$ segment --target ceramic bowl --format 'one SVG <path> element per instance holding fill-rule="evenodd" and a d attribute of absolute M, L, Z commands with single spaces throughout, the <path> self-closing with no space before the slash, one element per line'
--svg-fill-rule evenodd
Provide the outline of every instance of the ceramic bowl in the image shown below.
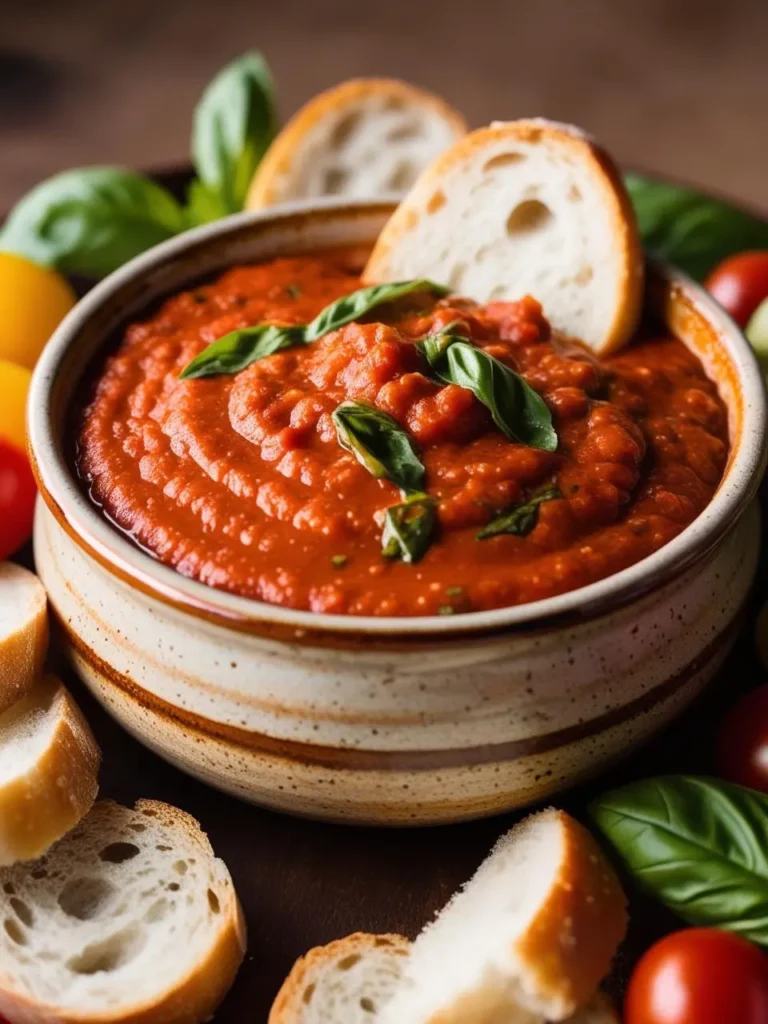
<path fill-rule="evenodd" d="M 59 327 L 36 369 L 31 391 L 29 429 L 33 461 L 41 492 L 35 527 L 35 557 L 70 659 L 99 700 L 136 737 L 182 769 L 222 789 L 254 802 L 304 815 L 387 825 L 445 822 L 486 815 L 537 801 L 594 773 L 668 723 L 712 677 L 728 650 L 756 567 L 759 522 L 754 498 L 764 463 L 766 410 L 762 381 L 749 347 L 731 321 L 699 287 L 666 267 L 649 267 L 648 302 L 671 330 L 701 357 L 728 405 L 732 450 L 722 485 L 704 513 L 668 546 L 628 569 L 577 591 L 525 606 L 439 618 L 355 618 L 289 610 L 215 591 L 158 563 L 110 525 L 89 501 L 72 473 L 65 450 L 67 413 L 82 377 L 114 330 L 157 298 L 235 263 L 341 245 L 370 246 L 392 208 L 389 202 L 313 202 L 255 215 L 239 215 L 181 236 L 136 259 L 94 289 Z"/>

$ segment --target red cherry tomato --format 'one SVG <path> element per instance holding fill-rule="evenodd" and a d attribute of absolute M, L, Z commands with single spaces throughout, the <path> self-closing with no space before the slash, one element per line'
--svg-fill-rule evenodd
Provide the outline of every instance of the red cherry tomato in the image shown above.
<path fill-rule="evenodd" d="M 702 928 L 683 930 L 661 940 L 642 957 L 631 978 L 625 1002 L 625 1024 L 768 1024 L 768 968 L 765 957 L 758 948 L 740 937 L 723 931 Z"/>
<path fill-rule="evenodd" d="M 705 285 L 708 290 L 743 329 L 749 320 L 757 308 L 768 295 L 768 251 L 754 251 L 738 254 L 725 260 L 706 278 Z"/>
<path fill-rule="evenodd" d="M 720 773 L 727 781 L 768 793 L 768 686 L 762 686 L 743 697 L 728 714 L 720 731 L 718 742 L 718 760 Z"/>
<path fill-rule="evenodd" d="M 0 439 L 0 560 L 4 560 L 16 551 L 31 535 L 36 491 L 35 480 L 24 452 Z"/>

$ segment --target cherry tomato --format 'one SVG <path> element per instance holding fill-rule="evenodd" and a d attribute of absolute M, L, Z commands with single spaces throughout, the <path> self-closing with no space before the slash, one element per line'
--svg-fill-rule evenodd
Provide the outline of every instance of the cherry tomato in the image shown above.
<path fill-rule="evenodd" d="M 746 327 L 752 315 L 760 304 L 768 295 L 768 251 L 755 251 L 742 253 L 726 259 L 713 271 L 705 281 L 705 285 L 708 290 L 742 328 Z"/>
<path fill-rule="evenodd" d="M 768 967 L 764 956 L 758 948 L 740 937 L 723 931 L 703 928 L 679 931 L 661 940 L 642 957 L 631 978 L 625 1002 L 625 1024 L 768 1024 Z"/>
<path fill-rule="evenodd" d="M 768 686 L 762 686 L 743 697 L 729 712 L 721 729 L 718 740 L 718 760 L 720 773 L 727 781 L 768 793 Z"/>
<path fill-rule="evenodd" d="M 0 560 L 4 560 L 12 554 L 30 537 L 32 529 L 36 489 L 35 481 L 25 453 L 14 446 L 0 439 Z"/>

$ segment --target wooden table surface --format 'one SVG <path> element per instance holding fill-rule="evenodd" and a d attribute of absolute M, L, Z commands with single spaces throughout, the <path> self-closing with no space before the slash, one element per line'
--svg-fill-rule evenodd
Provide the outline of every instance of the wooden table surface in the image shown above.
<path fill-rule="evenodd" d="M 477 126 L 493 119 L 540 114 L 580 123 L 596 133 L 625 162 L 695 181 L 762 205 L 768 205 L 768 111 L 768 0 L 469 0 L 389 0 L 385 3 L 329 0 L 0 0 L 0 209 L 5 209 L 39 179 L 69 166 L 98 162 L 143 166 L 177 162 L 186 156 L 191 112 L 203 85 L 226 60 L 252 46 L 262 49 L 273 66 L 286 116 L 320 89 L 354 75 L 377 73 L 402 76 L 440 92 Z"/>
<path fill-rule="evenodd" d="M 391 0 L 386 4 L 289 0 L 216 3 L 191 0 L 29 0 L 10 11 L 0 2 L 0 210 L 9 205 L 40 178 L 68 166 L 96 162 L 143 166 L 177 162 L 185 157 L 191 110 L 203 84 L 224 60 L 250 46 L 262 47 L 274 67 L 286 114 L 321 87 L 355 74 L 397 74 L 440 91 L 477 125 L 494 118 L 538 113 L 579 122 L 598 133 L 622 160 L 712 186 L 766 206 L 768 1 L 764 0 L 540 0 L 527 4 L 501 0 L 435 4 L 433 0 Z M 89 715 L 105 753 L 101 792 L 129 803 L 139 795 L 168 800 L 197 815 L 232 872 L 247 915 L 250 937 L 247 961 L 215 1021 L 263 1023 L 274 995 L 294 959 L 309 947 L 355 930 L 396 930 L 412 936 L 470 873 L 516 814 L 469 825 L 410 831 L 386 831 L 309 823 L 247 806 L 187 778 L 133 741 L 97 706 L 66 667 L 60 668 Z M 713 739 L 724 708 L 759 676 L 748 627 L 716 683 L 681 721 L 656 742 L 599 781 L 563 797 L 562 804 L 583 817 L 589 796 L 624 780 L 664 771 L 711 771 Z M 677 922 L 632 892 L 632 925 L 611 984 L 618 991 L 638 951 Z"/>

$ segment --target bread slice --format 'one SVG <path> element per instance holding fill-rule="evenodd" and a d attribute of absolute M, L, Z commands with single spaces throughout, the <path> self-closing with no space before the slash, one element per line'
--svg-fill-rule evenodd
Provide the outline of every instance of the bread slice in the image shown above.
<path fill-rule="evenodd" d="M 581 340 L 598 353 L 610 352 L 628 341 L 636 327 L 642 303 L 644 262 L 634 211 L 620 175 L 611 158 L 589 137 L 575 127 L 542 120 L 524 120 L 495 124 L 467 135 L 427 167 L 382 231 L 363 275 L 368 284 L 426 276 L 478 301 L 514 300 L 529 294 L 541 302 L 546 316 L 557 330 Z"/>
<path fill-rule="evenodd" d="M 110 801 L 99 802 L 79 826 L 32 866 L 17 866 L 0 871 L 0 1012 L 15 1024 L 67 1024 L 131 1022 L 140 1024 L 195 1024 L 209 1019 L 231 984 L 245 952 L 245 927 L 231 877 L 194 819 L 171 805 L 140 799 L 132 810 Z"/>
<path fill-rule="evenodd" d="M 296 962 L 273 1004 L 267 1024 L 377 1024 L 384 1008 L 392 998 L 403 976 L 411 947 L 410 941 L 399 935 L 378 935 L 356 933 L 311 950 Z M 569 1024 L 620 1024 L 608 998 L 599 992 L 585 1008 L 569 1020 Z M 499 1024 L 546 1024 L 543 1018 L 521 1009 L 511 1014 L 507 1008 Z M 463 1024 L 481 1024 L 480 1019 L 468 1018 Z"/>
<path fill-rule="evenodd" d="M 22 567 L 10 562 L 0 563 L 0 714 L 26 693 L 41 673 L 48 640 L 47 607 L 45 590 L 36 576 Z"/>
<path fill-rule="evenodd" d="M 77 705 L 57 678 L 50 676 L 39 682 L 23 697 L 0 716 L 0 866 L 33 859 L 41 855 L 58 839 L 78 823 L 91 807 L 97 794 L 100 754 L 96 742 Z"/>
<path fill-rule="evenodd" d="M 534 1024 L 542 1018 L 562 1021 L 587 1004 L 607 972 L 626 927 L 625 899 L 617 878 L 589 833 L 565 812 L 549 810 L 533 815 L 504 835 L 476 874 L 414 942 L 401 984 L 381 1015 L 381 1024 L 493 1024 L 504 1021 Z"/>
<path fill-rule="evenodd" d="M 310 951 L 296 962 L 276 998 L 268 1019 L 268 1024 L 371 1024 L 393 993 L 401 977 L 410 946 L 409 941 L 400 935 L 377 935 L 356 933 Z"/>
<path fill-rule="evenodd" d="M 426 165 L 467 131 L 463 118 L 439 97 L 398 80 L 364 78 L 347 81 L 315 97 L 288 122 L 271 146 L 255 174 L 246 202 L 247 209 L 258 209 L 288 200 L 323 196 L 354 197 L 376 197 L 389 192 L 406 193 Z"/>

